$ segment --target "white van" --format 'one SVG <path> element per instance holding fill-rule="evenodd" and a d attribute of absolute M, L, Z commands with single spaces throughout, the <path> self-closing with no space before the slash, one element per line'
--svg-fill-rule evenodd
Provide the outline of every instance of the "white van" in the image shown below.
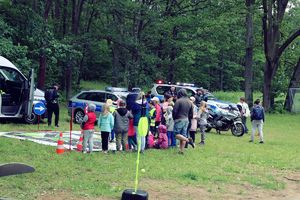
<path fill-rule="evenodd" d="M 22 118 L 28 123 L 35 123 L 37 120 L 37 116 L 33 113 L 32 109 L 34 104 L 39 101 L 44 101 L 44 92 L 38 89 L 34 90 L 34 74 L 33 69 L 31 70 L 30 79 L 28 79 L 19 71 L 17 67 L 4 57 L 0 56 L 0 118 Z"/>

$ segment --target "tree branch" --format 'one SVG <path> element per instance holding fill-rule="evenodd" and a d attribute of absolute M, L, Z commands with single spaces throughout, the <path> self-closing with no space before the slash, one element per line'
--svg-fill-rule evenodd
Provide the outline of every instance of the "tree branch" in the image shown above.
<path fill-rule="evenodd" d="M 282 44 L 278 50 L 278 58 L 279 58 L 287 47 L 299 36 L 300 36 L 300 28 L 295 32 Z"/>

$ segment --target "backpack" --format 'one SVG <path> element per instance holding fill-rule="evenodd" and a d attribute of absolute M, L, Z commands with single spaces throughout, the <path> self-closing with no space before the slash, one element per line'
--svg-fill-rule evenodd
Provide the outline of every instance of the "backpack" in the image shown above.
<path fill-rule="evenodd" d="M 46 102 L 52 102 L 50 101 L 54 100 L 54 89 L 47 89 L 45 92 L 44 99 L 45 97 Z"/>
<path fill-rule="evenodd" d="M 260 106 L 254 106 L 253 108 L 252 115 L 252 119 L 255 120 L 262 120 L 263 118 L 263 108 Z"/>

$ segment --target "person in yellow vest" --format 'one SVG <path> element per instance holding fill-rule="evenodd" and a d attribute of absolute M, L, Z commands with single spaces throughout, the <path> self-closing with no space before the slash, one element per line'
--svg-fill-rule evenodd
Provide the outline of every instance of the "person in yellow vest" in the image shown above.
<path fill-rule="evenodd" d="M 156 129 L 155 127 L 155 123 L 156 111 L 155 106 L 153 102 L 154 101 L 150 101 L 149 103 L 150 109 L 149 113 L 150 121 L 150 129 L 151 133 L 155 136 Z"/>
<path fill-rule="evenodd" d="M 113 104 L 113 103 L 112 99 L 108 99 L 107 98 L 106 103 L 109 107 L 109 112 L 112 114 L 115 112 L 116 108 Z M 111 132 L 110 140 L 109 141 L 110 143 L 114 141 L 115 137 L 115 134 L 113 129 Z"/>

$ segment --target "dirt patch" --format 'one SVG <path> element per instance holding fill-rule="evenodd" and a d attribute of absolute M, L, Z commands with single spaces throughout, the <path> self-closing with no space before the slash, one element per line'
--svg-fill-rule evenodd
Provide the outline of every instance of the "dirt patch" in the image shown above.
<path fill-rule="evenodd" d="M 206 200 L 215 200 L 219 199 L 234 200 L 260 200 L 264 199 L 273 200 L 300 200 L 300 172 L 290 172 L 287 174 L 282 173 L 278 176 L 280 181 L 283 181 L 286 185 L 285 189 L 276 191 L 259 188 L 249 184 L 231 185 L 216 185 L 209 189 L 200 186 L 190 185 L 184 185 L 180 184 L 175 181 L 161 180 L 143 179 L 142 183 L 143 189 L 149 193 L 149 200 L 199 200 L 197 199 Z M 110 200 L 121 199 L 117 198 L 99 197 L 95 198 L 83 197 L 75 197 L 65 192 L 57 192 L 59 193 L 51 194 L 45 193 L 40 195 L 38 199 L 41 200 L 63 200 L 67 199 L 76 200 L 82 199 L 105 200 Z"/>

